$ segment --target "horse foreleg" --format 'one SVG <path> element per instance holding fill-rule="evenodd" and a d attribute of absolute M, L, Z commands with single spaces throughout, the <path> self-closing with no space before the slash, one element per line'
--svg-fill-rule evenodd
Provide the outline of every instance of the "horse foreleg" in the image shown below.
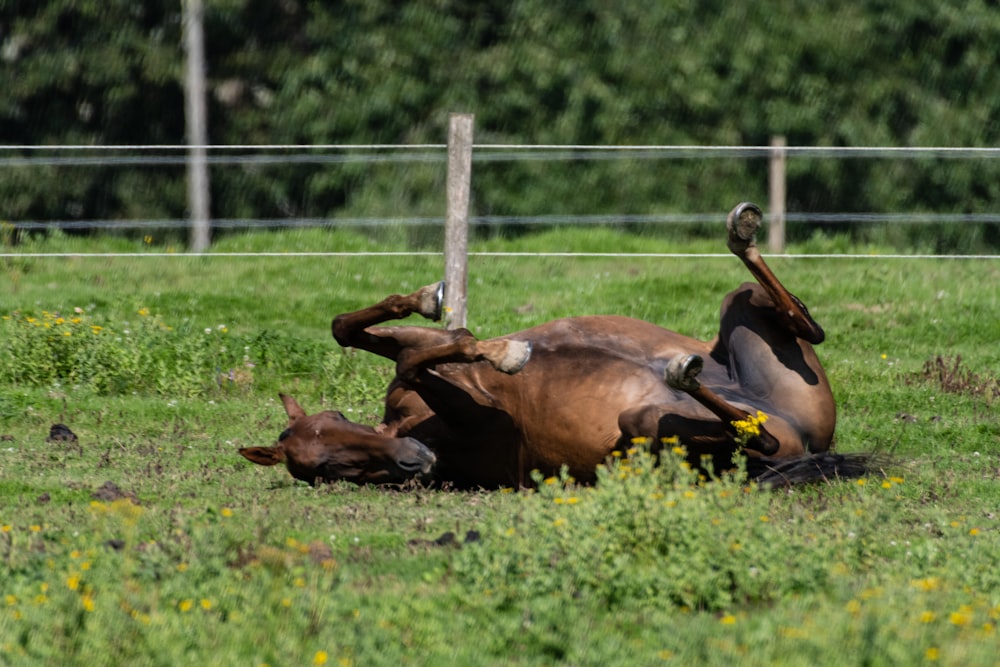
<path fill-rule="evenodd" d="M 825 338 L 825 333 L 818 323 L 812 318 L 804 304 L 784 287 L 764 261 L 756 245 L 756 233 L 760 226 L 763 212 L 753 203 L 741 203 L 731 211 L 727 219 L 728 247 L 747 267 L 761 286 L 765 289 L 775 303 L 775 308 L 782 321 L 796 336 L 813 344 L 822 343 Z"/>
<path fill-rule="evenodd" d="M 665 382 L 672 388 L 686 393 L 714 414 L 720 418 L 725 429 L 735 437 L 740 435 L 737 431 L 736 423 L 754 419 L 754 416 L 732 405 L 706 387 L 700 384 L 696 378 L 703 368 L 703 361 L 700 356 L 691 354 L 674 356 L 668 363 L 664 375 Z M 759 433 L 748 438 L 744 446 L 770 456 L 778 452 L 780 445 L 779 441 L 761 425 L 756 423 Z"/>
<path fill-rule="evenodd" d="M 420 370 L 442 363 L 455 362 L 470 362 L 485 360 L 497 370 L 509 374 L 517 373 L 530 358 L 531 346 L 529 342 L 504 339 L 478 340 L 465 329 L 454 331 L 455 336 L 450 342 L 429 347 L 413 347 L 402 350 L 397 359 L 397 375 L 404 379 L 414 379 Z"/>
<path fill-rule="evenodd" d="M 367 328 L 387 321 L 403 319 L 415 313 L 433 321 L 441 320 L 444 282 L 438 282 L 424 287 L 408 295 L 391 295 L 377 304 L 361 310 L 337 315 L 330 324 L 333 336 L 341 346 L 359 348 L 394 360 L 404 346 L 394 337 L 376 334 Z"/>

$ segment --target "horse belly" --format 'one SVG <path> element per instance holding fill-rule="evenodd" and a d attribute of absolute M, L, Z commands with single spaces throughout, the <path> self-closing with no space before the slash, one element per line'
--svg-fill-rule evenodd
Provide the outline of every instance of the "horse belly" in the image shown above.
<path fill-rule="evenodd" d="M 544 369 L 544 383 L 526 375 L 521 386 L 526 389 L 519 398 L 519 409 L 514 417 L 522 436 L 525 465 L 548 474 L 556 473 L 565 464 L 574 476 L 583 481 L 592 479 L 597 466 L 604 462 L 616 445 L 621 436 L 618 420 L 620 414 L 630 407 L 651 402 L 662 403 L 679 399 L 650 367 L 619 363 L 587 368 L 585 363 L 562 373 L 553 368 Z"/>

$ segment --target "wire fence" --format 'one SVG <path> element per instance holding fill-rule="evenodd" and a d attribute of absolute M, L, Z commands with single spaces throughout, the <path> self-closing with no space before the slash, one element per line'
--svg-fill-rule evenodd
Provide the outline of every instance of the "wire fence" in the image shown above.
<path fill-rule="evenodd" d="M 191 150 L 203 150 L 210 166 L 324 165 L 446 163 L 447 144 L 238 145 L 125 145 L 103 146 L 61 145 L 42 146 L 18 145 L 0 146 L 0 172 L 32 167 L 85 168 L 185 167 Z M 773 154 L 774 146 L 523 145 L 501 144 L 475 144 L 472 158 L 474 163 L 485 164 L 519 161 L 678 160 L 701 158 L 765 158 Z M 598 214 L 472 215 L 468 221 L 472 227 L 487 228 L 515 225 L 529 227 L 620 225 L 683 225 L 717 223 L 724 212 L 705 212 L 646 214 Z M 964 213 L 905 212 L 790 212 L 783 215 L 786 222 L 807 225 L 842 224 L 886 224 L 896 226 L 930 224 L 956 226 L 1000 223 L 1000 212 Z M 398 228 L 444 226 L 445 215 L 435 216 L 390 217 L 386 216 L 227 218 L 211 219 L 212 228 L 222 230 L 394 227 Z M 994 160 L 1000 157 L 1000 148 L 930 147 L 815 147 L 783 146 L 786 156 L 818 159 L 967 160 Z M 116 218 L 6 221 L 20 230 L 33 231 L 56 229 L 71 231 L 106 230 L 187 230 L 192 222 L 187 219 Z M 845 255 L 827 253 L 804 255 L 780 254 L 789 257 L 923 257 L 997 259 L 1000 254 L 954 255 L 909 254 Z M 382 254 L 436 254 L 415 249 L 409 252 L 338 253 L 279 253 L 285 256 L 317 254 L 323 256 Z M 523 253 L 544 256 L 621 256 L 612 249 L 605 253 Z M 59 253 L 7 253 L 0 256 L 66 256 Z M 134 253 L 143 257 L 174 257 L 179 253 Z M 93 253 L 93 256 L 134 256 L 128 253 Z M 214 253 L 210 256 L 243 256 L 243 253 Z M 655 253 L 648 256 L 673 256 Z M 633 258 L 642 254 L 626 253 Z M 269 253 L 249 253 L 264 256 Z"/>
<path fill-rule="evenodd" d="M 170 252 L 96 252 L 0 253 L 0 258 L 141 258 L 145 259 L 168 258 L 178 259 L 203 258 L 251 258 L 274 257 L 288 258 L 301 257 L 359 258 L 372 257 L 444 257 L 444 251 L 415 251 L 299 251 L 277 252 L 215 252 L 198 254 Z M 732 257 L 730 253 L 709 253 L 687 252 L 682 253 L 612 252 L 570 252 L 548 251 L 534 252 L 470 251 L 468 257 L 566 258 L 611 258 L 634 259 L 639 258 L 672 259 L 691 258 L 715 259 Z M 766 255 L 770 259 L 777 258 L 802 260 L 821 259 L 906 260 L 932 259 L 937 260 L 999 260 L 1000 254 L 886 254 L 817 253 L 801 254 L 779 253 Z"/>

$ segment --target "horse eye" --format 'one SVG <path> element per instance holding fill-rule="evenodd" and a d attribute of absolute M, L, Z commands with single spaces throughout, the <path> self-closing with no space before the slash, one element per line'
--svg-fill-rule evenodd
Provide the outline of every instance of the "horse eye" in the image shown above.
<path fill-rule="evenodd" d="M 287 428 L 283 431 L 282 431 L 278 438 L 279 442 L 284 440 L 290 436 L 292 432 L 291 428 Z"/>

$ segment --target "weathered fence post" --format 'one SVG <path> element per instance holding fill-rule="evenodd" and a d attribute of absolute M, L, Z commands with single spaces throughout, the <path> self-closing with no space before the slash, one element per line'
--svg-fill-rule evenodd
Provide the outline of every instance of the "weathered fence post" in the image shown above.
<path fill-rule="evenodd" d="M 445 230 L 445 278 L 447 285 L 444 302 L 446 326 L 450 329 L 466 327 L 467 305 L 467 268 L 468 230 L 471 184 L 471 172 L 474 114 L 450 114 L 448 142 L 447 207 Z"/>
<path fill-rule="evenodd" d="M 204 36 L 203 29 L 203 0 L 184 0 L 184 40 L 186 51 L 186 83 L 185 87 L 187 136 L 189 148 L 188 169 L 188 199 L 191 219 L 190 242 L 192 252 L 201 253 L 209 247 L 210 203 L 209 180 L 205 147 L 208 143 L 205 92 Z"/>
<path fill-rule="evenodd" d="M 786 236 L 785 220 L 786 200 L 786 138 L 782 136 L 774 136 L 771 141 L 769 176 L 769 248 L 771 253 L 778 254 L 785 252 Z"/>

